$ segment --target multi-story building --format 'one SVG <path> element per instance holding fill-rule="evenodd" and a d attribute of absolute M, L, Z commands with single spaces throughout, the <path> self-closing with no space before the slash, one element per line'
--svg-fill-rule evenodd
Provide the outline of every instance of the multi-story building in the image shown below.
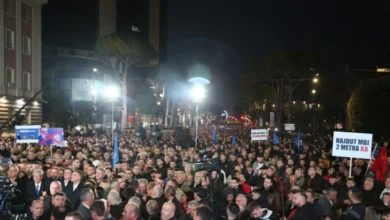
<path fill-rule="evenodd" d="M 0 0 L 0 126 L 4 123 L 41 89 L 41 9 L 43 4 L 47 3 L 47 0 Z M 29 124 L 41 124 L 42 118 L 41 97 L 40 95 L 20 113 L 26 117 L 24 123 Z"/>
<path fill-rule="evenodd" d="M 166 0 L 123 1 L 111 0 L 52 0 L 43 7 L 44 30 L 43 62 L 44 81 L 48 80 L 46 75 L 50 76 L 53 70 L 56 74 L 56 89 L 61 90 L 58 94 L 62 95 L 67 108 L 71 109 L 73 119 L 80 125 L 93 123 L 100 124 L 104 121 L 111 121 L 112 111 L 99 104 L 100 99 L 95 100 L 88 91 L 92 91 L 85 82 L 97 81 L 110 82 L 109 71 L 105 71 L 104 66 L 93 49 L 98 38 L 116 32 L 120 33 L 135 32 L 147 40 L 152 47 L 157 51 L 165 47 L 165 38 L 159 36 L 166 36 L 165 30 L 166 20 Z M 58 116 L 54 122 L 52 115 L 56 116 L 57 111 L 52 109 L 53 104 L 49 99 L 53 100 L 53 92 L 47 90 L 44 94 L 44 98 L 49 100 L 44 106 L 44 121 L 66 127 L 70 125 L 65 118 L 58 124 Z M 128 95 L 133 97 L 133 90 L 146 80 L 145 68 L 133 72 L 128 82 Z M 96 116 L 86 114 L 97 107 Z M 160 53 L 160 62 L 165 59 L 164 53 Z M 57 22 L 54 23 L 50 21 L 54 16 Z M 81 98 L 76 94 L 86 94 Z M 67 13 L 72 10 L 72 17 Z M 108 114 L 110 119 L 104 120 Z M 95 67 L 98 72 L 92 72 Z M 67 11 L 61 10 L 66 7 Z"/>

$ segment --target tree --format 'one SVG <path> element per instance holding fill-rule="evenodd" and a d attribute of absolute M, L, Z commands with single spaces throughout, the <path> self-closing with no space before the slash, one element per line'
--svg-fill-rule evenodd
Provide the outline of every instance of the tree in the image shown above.
<path fill-rule="evenodd" d="M 314 54 L 304 51 L 296 51 L 288 49 L 282 49 L 269 54 L 263 58 L 252 63 L 252 67 L 256 74 L 265 82 L 272 87 L 273 96 L 272 99 L 276 104 L 278 120 L 278 124 L 281 124 L 283 111 L 286 101 L 289 107 L 287 112 L 288 122 L 292 122 L 292 101 L 293 91 L 308 77 L 309 73 L 313 72 L 313 67 L 316 60 Z"/>
<path fill-rule="evenodd" d="M 123 34 L 116 33 L 99 38 L 96 44 L 96 50 L 100 55 L 100 57 L 103 62 L 110 70 L 113 76 L 121 86 L 122 100 L 123 109 L 122 113 L 121 126 L 123 130 L 126 127 L 127 119 L 127 106 L 128 100 L 127 95 L 127 86 L 128 74 L 136 67 L 149 67 L 157 64 L 151 61 L 157 60 L 157 53 L 141 36 L 135 33 Z"/>
<path fill-rule="evenodd" d="M 347 106 L 348 118 L 348 129 L 358 132 L 364 132 L 371 133 L 382 136 L 388 136 L 390 129 L 389 125 L 390 113 L 389 109 L 390 107 L 388 100 L 390 100 L 390 77 L 388 76 L 378 78 L 365 80 L 358 83 L 351 95 Z"/>

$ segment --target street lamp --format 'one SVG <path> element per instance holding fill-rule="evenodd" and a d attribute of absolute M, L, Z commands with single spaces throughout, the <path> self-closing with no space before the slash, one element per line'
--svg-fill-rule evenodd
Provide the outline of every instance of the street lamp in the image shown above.
<path fill-rule="evenodd" d="M 318 83 L 318 78 L 316 77 L 314 78 L 313 79 L 313 83 L 316 83 L 314 84 Z"/>
<path fill-rule="evenodd" d="M 316 90 L 314 88 L 312 91 L 312 94 L 316 94 Z"/>
<path fill-rule="evenodd" d="M 197 84 L 195 85 L 194 85 L 191 91 L 191 96 L 193 100 L 196 104 L 196 127 L 195 144 L 195 148 L 197 148 L 198 137 L 199 119 L 198 120 L 199 114 L 199 103 L 202 102 L 205 97 L 206 93 L 206 90 L 204 86 L 205 85 Z"/>
<path fill-rule="evenodd" d="M 104 89 L 104 95 L 108 100 L 112 102 L 112 123 L 111 127 L 112 131 L 112 138 L 114 138 L 114 103 L 120 95 L 120 91 L 118 87 L 114 86 L 109 86 Z"/>

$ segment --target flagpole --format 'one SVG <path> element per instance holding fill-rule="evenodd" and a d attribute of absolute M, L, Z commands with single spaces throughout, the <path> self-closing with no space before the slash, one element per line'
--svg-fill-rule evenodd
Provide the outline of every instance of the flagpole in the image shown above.
<path fill-rule="evenodd" d="M 374 150 L 373 150 L 368 164 L 367 169 L 365 173 L 365 176 L 367 174 L 369 169 L 370 169 L 370 167 L 372 160 L 373 155 L 376 150 L 378 146 L 378 143 L 377 143 L 374 148 Z"/>

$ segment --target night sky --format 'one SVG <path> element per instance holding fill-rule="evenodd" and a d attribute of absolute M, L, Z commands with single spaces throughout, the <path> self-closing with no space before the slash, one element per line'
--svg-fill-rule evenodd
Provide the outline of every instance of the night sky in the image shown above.
<path fill-rule="evenodd" d="M 343 77 L 344 64 L 348 63 L 354 68 L 374 68 L 378 65 L 388 66 L 390 59 L 389 53 L 390 37 L 389 30 L 390 12 L 389 1 L 361 1 L 319 1 L 305 0 L 301 1 L 281 0 L 268 1 L 264 0 L 210 0 L 206 1 L 192 0 L 184 1 L 170 1 L 168 13 L 168 53 L 170 58 L 188 56 L 203 44 L 205 48 L 203 56 L 216 67 L 223 69 L 222 71 L 215 71 L 214 76 L 217 80 L 212 83 L 217 86 L 216 99 L 213 101 L 219 102 L 231 110 L 239 101 L 239 88 L 238 79 L 241 68 L 235 68 L 239 64 L 244 64 L 247 60 L 263 56 L 272 51 L 285 47 L 313 51 L 319 54 L 321 62 L 318 67 L 324 77 L 330 75 Z M 217 54 L 224 59 L 216 63 L 211 54 Z M 175 49 L 180 42 L 180 56 Z M 192 46 L 195 41 L 198 46 Z"/>
<path fill-rule="evenodd" d="M 213 74 L 212 96 L 209 101 L 224 109 L 233 110 L 239 103 L 239 75 L 246 61 L 263 56 L 272 51 L 286 47 L 314 51 L 320 55 L 321 62 L 318 66 L 322 75 L 333 77 L 343 74 L 344 64 L 348 63 L 355 68 L 374 68 L 378 65 L 383 66 L 389 66 L 390 36 L 389 28 L 390 14 L 390 1 L 360 1 L 328 0 L 324 1 L 302 0 L 295 1 L 287 0 L 168 0 L 167 37 L 167 64 L 172 64 L 181 67 L 180 74 L 185 75 L 188 67 L 196 63 L 203 63 L 209 66 Z M 59 0 L 50 0 L 49 5 L 44 7 L 43 14 L 43 24 L 44 44 L 63 44 L 67 46 L 74 45 L 79 35 L 81 44 L 85 46 L 93 45 L 91 39 L 97 34 L 92 30 L 95 24 L 96 7 L 87 5 L 94 0 L 72 1 L 85 3 L 83 7 L 89 9 L 74 10 L 74 4 L 66 6 L 67 1 Z M 120 17 L 122 24 L 131 23 L 129 10 L 124 6 L 119 8 Z M 89 27 L 79 24 L 80 18 L 87 22 Z M 146 1 L 144 0 L 117 0 L 122 2 L 127 1 Z M 68 13 L 64 8 L 72 9 L 72 14 Z"/>

